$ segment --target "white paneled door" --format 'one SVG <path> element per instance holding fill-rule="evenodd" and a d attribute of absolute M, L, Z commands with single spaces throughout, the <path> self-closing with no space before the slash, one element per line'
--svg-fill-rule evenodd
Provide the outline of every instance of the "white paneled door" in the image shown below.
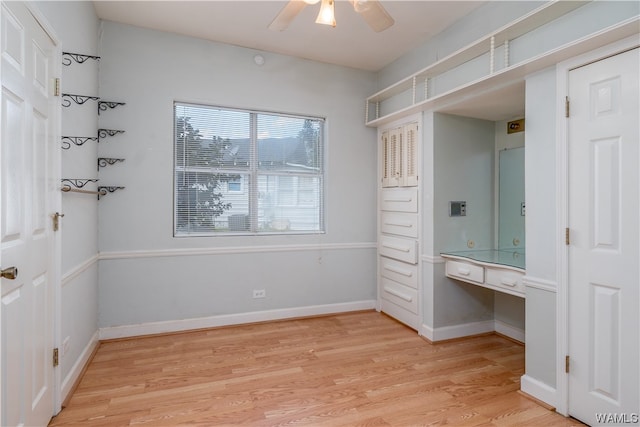
<path fill-rule="evenodd" d="M 569 78 L 570 117 L 569 122 L 569 223 L 570 230 L 569 263 L 569 414 L 590 425 L 638 425 L 640 408 L 640 291 L 640 218 L 639 79 L 640 49 L 636 48 L 571 71 Z"/>
<path fill-rule="evenodd" d="M 3 275 L 1 283 L 1 359 L 2 401 L 0 426 L 26 425 L 31 426 L 46 426 L 54 412 L 53 321 L 54 290 L 53 269 L 54 240 L 51 218 L 55 189 L 60 185 L 52 179 L 54 112 L 54 97 L 52 72 L 56 55 L 54 43 L 22 2 L 2 2 L 1 27 L 1 138 L 0 142 L 1 256 Z"/>

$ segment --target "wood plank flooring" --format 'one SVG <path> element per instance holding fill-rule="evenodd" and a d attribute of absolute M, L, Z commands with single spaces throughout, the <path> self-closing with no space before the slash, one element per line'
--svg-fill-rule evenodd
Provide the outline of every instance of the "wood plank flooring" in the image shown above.
<path fill-rule="evenodd" d="M 251 426 L 402 426 L 425 425 L 484 426 L 568 426 L 581 424 L 546 409 L 519 393 L 519 379 L 524 371 L 524 347 L 496 335 L 491 335 L 432 345 L 388 316 L 372 311 L 297 320 L 247 325 L 102 343 L 67 406 L 49 425 L 54 426 L 122 426 L 135 425 L 166 426 L 185 425 L 208 426 L 234 425 Z"/>

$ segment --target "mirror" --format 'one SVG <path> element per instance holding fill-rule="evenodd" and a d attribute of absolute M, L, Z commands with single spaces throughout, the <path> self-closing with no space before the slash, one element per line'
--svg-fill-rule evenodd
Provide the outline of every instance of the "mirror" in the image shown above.
<path fill-rule="evenodd" d="M 499 207 L 498 230 L 498 249 L 525 249 L 525 180 L 524 147 L 503 150 L 499 152 Z"/>

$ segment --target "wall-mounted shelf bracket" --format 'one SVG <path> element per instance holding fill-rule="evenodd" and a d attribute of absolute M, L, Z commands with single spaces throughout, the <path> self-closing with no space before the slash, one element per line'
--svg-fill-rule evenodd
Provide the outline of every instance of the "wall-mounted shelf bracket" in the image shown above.
<path fill-rule="evenodd" d="M 127 104 L 123 102 L 102 101 L 98 101 L 98 114 L 100 114 L 100 111 L 107 111 L 107 109 L 113 109 L 119 106 L 122 106 Z"/>
<path fill-rule="evenodd" d="M 98 61 L 101 60 L 99 56 L 88 55 L 69 52 L 62 52 L 62 64 L 67 66 L 71 65 L 73 61 L 79 64 L 83 63 L 90 59 Z"/>
<path fill-rule="evenodd" d="M 91 96 L 74 94 L 62 93 L 62 106 L 67 107 L 71 106 L 71 101 L 75 102 L 76 104 L 81 105 L 85 103 L 90 100 L 98 101 L 100 98 L 96 96 Z"/>
<path fill-rule="evenodd" d="M 85 187 L 89 182 L 93 183 L 98 182 L 98 179 L 62 179 L 61 181 L 63 185 L 70 186 L 74 188 L 80 188 L 78 189 Z"/>
<path fill-rule="evenodd" d="M 97 159 L 97 167 L 99 171 L 101 167 L 103 168 L 109 165 L 113 165 L 116 163 L 125 161 L 125 159 L 119 158 L 107 158 L 101 157 Z"/>
<path fill-rule="evenodd" d="M 100 195 L 106 195 L 105 191 L 98 188 L 98 191 L 88 190 L 82 188 L 90 182 L 97 182 L 99 179 L 61 179 L 62 183 L 61 192 L 70 192 L 86 194 L 97 195 L 99 199 Z"/>
<path fill-rule="evenodd" d="M 108 136 L 114 136 L 118 134 L 126 132 L 123 130 L 112 129 L 108 129 L 100 128 L 102 129 L 98 129 L 98 142 L 100 142 L 100 139 L 106 138 Z"/>
<path fill-rule="evenodd" d="M 123 186 L 99 186 L 98 189 L 99 192 L 98 199 L 100 199 L 100 196 L 104 196 L 109 193 L 112 193 L 118 190 L 125 189 L 125 187 Z"/>
<path fill-rule="evenodd" d="M 62 149 L 66 150 L 70 148 L 72 143 L 77 146 L 81 146 L 88 141 L 98 141 L 98 137 L 90 137 L 68 136 L 62 136 L 61 139 L 62 145 Z"/>

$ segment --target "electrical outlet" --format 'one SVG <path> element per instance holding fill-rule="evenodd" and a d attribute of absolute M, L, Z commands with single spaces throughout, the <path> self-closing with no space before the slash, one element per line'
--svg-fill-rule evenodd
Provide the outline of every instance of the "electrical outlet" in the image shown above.
<path fill-rule="evenodd" d="M 253 298 L 255 299 L 262 298 L 266 298 L 266 290 L 262 289 L 260 290 L 253 290 Z"/>
<path fill-rule="evenodd" d="M 521 202 L 521 216 L 525 216 L 526 215 L 526 211 L 525 202 Z"/>

